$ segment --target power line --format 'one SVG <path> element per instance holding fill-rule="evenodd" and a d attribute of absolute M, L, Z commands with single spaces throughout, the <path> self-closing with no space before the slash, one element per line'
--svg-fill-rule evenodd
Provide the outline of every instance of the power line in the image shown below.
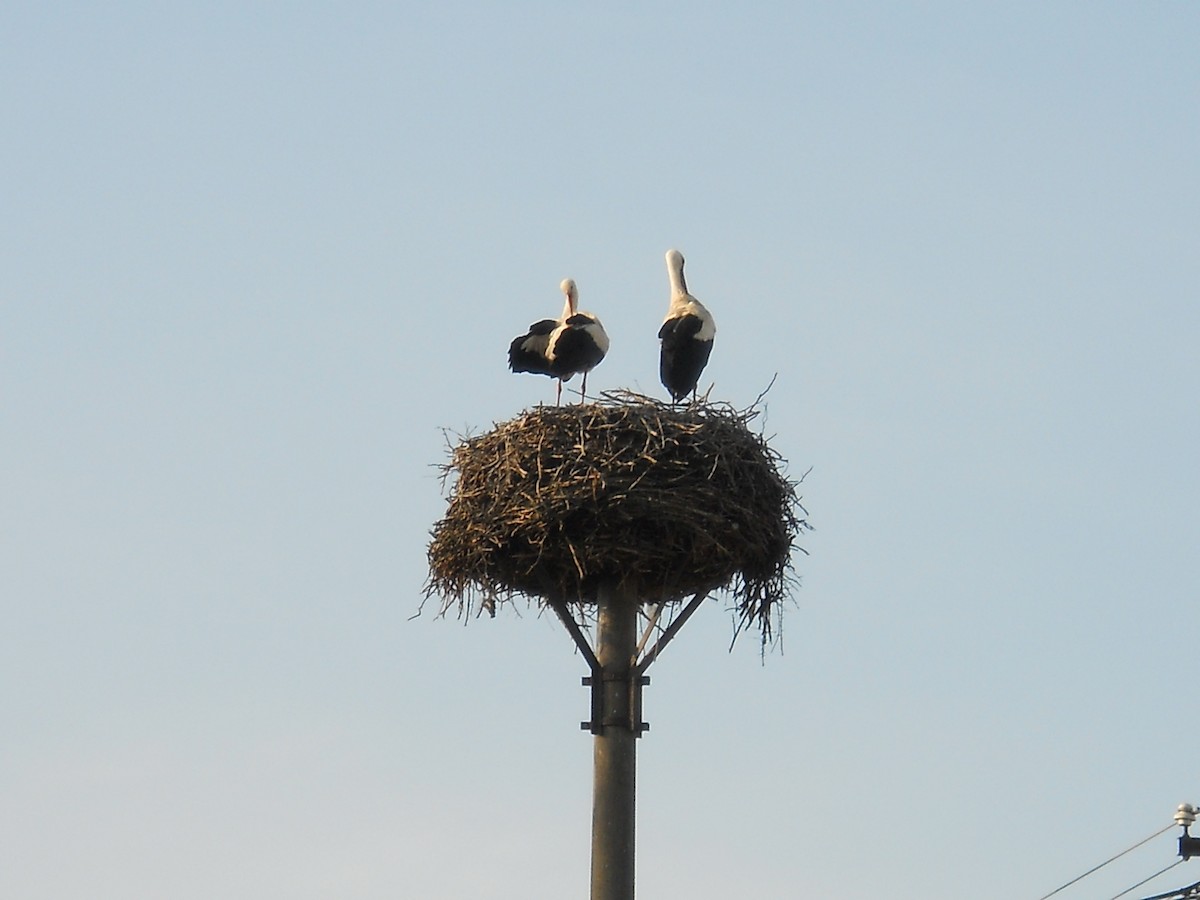
<path fill-rule="evenodd" d="M 1038 899 L 1039 900 L 1046 900 L 1068 887 L 1076 883 L 1084 878 L 1162 834 L 1176 826 L 1174 821 L 1158 831 L 1085 872 Z"/>
<path fill-rule="evenodd" d="M 1143 900 L 1195 900 L 1195 898 L 1200 897 L 1200 881 L 1191 885 L 1151 897 L 1143 898 Z"/>
<path fill-rule="evenodd" d="M 1184 859 L 1179 859 L 1164 868 L 1111 898 L 1111 900 L 1117 900 L 1169 870 L 1184 862 Z"/>

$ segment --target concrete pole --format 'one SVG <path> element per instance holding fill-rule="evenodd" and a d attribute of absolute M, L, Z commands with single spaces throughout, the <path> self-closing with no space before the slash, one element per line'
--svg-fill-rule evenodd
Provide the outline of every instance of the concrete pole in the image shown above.
<path fill-rule="evenodd" d="M 637 598 L 611 584 L 604 584 L 598 590 L 598 627 L 596 656 L 603 673 L 603 729 L 594 738 L 594 767 L 591 900 L 633 900 L 635 879 L 634 857 L 635 840 L 636 735 L 631 726 L 631 699 L 630 676 L 637 638 Z"/>

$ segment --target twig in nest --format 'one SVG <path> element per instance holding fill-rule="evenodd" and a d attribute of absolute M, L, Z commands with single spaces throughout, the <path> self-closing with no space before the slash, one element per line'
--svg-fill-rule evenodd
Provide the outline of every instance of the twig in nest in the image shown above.
<path fill-rule="evenodd" d="M 461 615 L 485 599 L 503 601 L 521 593 L 544 604 L 547 597 L 567 598 L 579 607 L 594 604 L 599 584 L 611 582 L 633 591 L 642 603 L 675 603 L 699 592 L 725 589 L 732 593 L 738 614 L 737 632 L 755 623 L 768 643 L 794 580 L 791 557 L 799 535 L 810 527 L 793 482 L 784 475 L 785 460 L 747 426 L 760 413 L 757 405 L 741 411 L 723 403 L 672 406 L 632 392 L 616 390 L 587 405 L 534 408 L 484 434 L 464 439 L 453 448 L 442 477 L 455 476 L 447 515 L 434 526 L 429 550 L 430 574 L 425 593 L 443 597 L 442 613 L 456 606 Z"/>

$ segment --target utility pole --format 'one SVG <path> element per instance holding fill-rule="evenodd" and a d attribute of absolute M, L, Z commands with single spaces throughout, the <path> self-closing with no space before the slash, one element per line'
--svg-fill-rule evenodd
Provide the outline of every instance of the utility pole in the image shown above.
<path fill-rule="evenodd" d="M 599 728 L 594 728 L 594 773 L 591 876 L 591 900 L 633 900 L 635 880 L 635 834 L 636 742 L 640 725 L 635 693 L 639 689 L 632 681 L 641 676 L 635 670 L 638 604 L 633 594 L 607 582 L 599 588 L 596 659 L 602 684 L 592 688 L 601 696 Z"/>
<path fill-rule="evenodd" d="M 645 671 L 707 598 L 707 592 L 697 592 L 646 652 L 642 652 L 657 627 L 664 605 L 656 603 L 640 640 L 636 640 L 639 606 L 635 593 L 610 582 L 602 584 L 597 591 L 597 635 L 595 651 L 563 600 L 548 601 L 587 662 L 592 675 L 583 678 L 583 684 L 591 688 L 591 720 L 581 722 L 581 729 L 592 732 L 594 765 L 591 900 L 634 900 L 635 865 L 636 741 L 650 726 L 642 720 L 642 688 L 651 682 Z"/>
<path fill-rule="evenodd" d="M 737 628 L 759 625 L 765 649 L 791 585 L 791 554 L 800 533 L 809 527 L 793 482 L 779 470 L 784 460 L 746 426 L 759 412 L 757 404 L 742 412 L 724 403 L 667 404 L 627 392 L 613 392 L 594 403 L 534 408 L 454 447 L 445 474 L 457 473 L 447 514 L 434 528 L 429 548 L 430 576 L 426 594 L 438 593 L 465 614 L 477 598 L 481 609 L 522 594 L 557 614 L 587 664 L 591 713 L 581 726 L 593 739 L 591 900 L 634 900 L 635 890 L 636 747 L 649 726 L 642 718 L 642 689 L 651 681 L 645 672 L 713 590 L 729 589 L 739 616 Z"/>

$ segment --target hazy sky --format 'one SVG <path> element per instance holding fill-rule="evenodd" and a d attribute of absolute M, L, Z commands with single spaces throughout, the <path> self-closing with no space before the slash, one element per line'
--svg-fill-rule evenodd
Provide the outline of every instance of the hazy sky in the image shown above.
<path fill-rule="evenodd" d="M 653 668 L 639 758 L 639 897 L 1034 898 L 1169 823 L 1178 802 L 1198 802 L 1195 703 L 1200 474 L 1200 4 L 1198 3 L 620 4 L 605 9 L 546 4 L 6 4 L 0 18 L 0 804 L 0 896 L 16 898 L 558 898 L 587 896 L 591 777 L 584 665 L 560 625 L 525 606 L 464 624 L 419 610 L 429 529 L 446 508 L 434 467 L 447 458 L 444 432 L 480 431 L 554 395 L 550 381 L 505 371 L 507 341 L 562 306 L 557 283 L 571 276 L 613 339 L 589 389 L 631 388 L 659 395 L 655 334 L 667 304 L 666 249 L 685 252 L 690 287 L 718 319 L 711 396 L 744 407 L 776 376 L 763 426 L 802 487 L 813 525 L 782 649 L 761 660 L 753 638 L 728 649 L 733 625 L 722 598 L 707 604 Z M 1173 861 L 1173 831 L 1058 897 L 1107 898 Z M 1150 883 L 1137 897 L 1200 880 L 1194 862 Z"/>

